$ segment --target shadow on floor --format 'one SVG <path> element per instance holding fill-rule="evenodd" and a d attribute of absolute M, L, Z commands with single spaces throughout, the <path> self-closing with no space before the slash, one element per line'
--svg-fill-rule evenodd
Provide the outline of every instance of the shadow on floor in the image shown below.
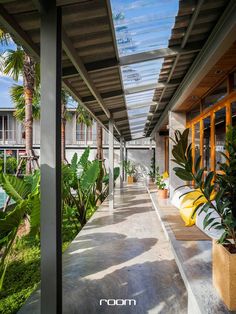
<path fill-rule="evenodd" d="M 85 279 L 79 282 L 78 287 L 75 286 L 75 281 L 65 278 L 64 295 L 64 309 L 63 313 L 70 314 L 82 313 L 85 314 L 95 314 L 100 313 L 104 314 L 115 313 L 129 314 L 138 313 L 143 314 L 148 313 L 159 314 L 157 313 L 168 314 L 186 314 L 187 302 L 186 292 L 182 280 L 178 271 L 174 260 L 163 260 L 161 261 L 149 262 L 137 264 L 119 269 L 99 279 Z M 100 299 L 132 299 L 136 300 L 136 306 L 132 305 L 120 306 L 110 306 L 106 304 L 100 305 Z"/>

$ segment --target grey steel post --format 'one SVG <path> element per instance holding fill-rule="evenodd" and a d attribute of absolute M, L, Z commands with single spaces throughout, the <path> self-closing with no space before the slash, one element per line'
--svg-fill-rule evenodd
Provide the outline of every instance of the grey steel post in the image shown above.
<path fill-rule="evenodd" d="M 126 142 L 124 142 L 124 161 L 127 162 L 127 151 Z M 125 182 L 127 178 L 127 174 L 125 170 L 126 169 L 123 169 L 124 176 L 124 180 Z"/>
<path fill-rule="evenodd" d="M 110 118 L 109 123 L 109 209 L 112 210 L 113 210 L 114 206 L 114 129 L 113 122 Z"/>
<path fill-rule="evenodd" d="M 124 174 L 124 150 L 123 146 L 124 144 L 124 140 L 122 136 L 120 139 L 120 188 L 123 188 Z"/>
<path fill-rule="evenodd" d="M 41 313 L 46 314 L 62 314 L 62 252 L 61 229 L 61 8 L 56 6 L 56 0 L 41 0 L 41 50 L 40 54 L 41 74 L 41 147 L 40 151 L 41 155 L 41 250 Z"/>

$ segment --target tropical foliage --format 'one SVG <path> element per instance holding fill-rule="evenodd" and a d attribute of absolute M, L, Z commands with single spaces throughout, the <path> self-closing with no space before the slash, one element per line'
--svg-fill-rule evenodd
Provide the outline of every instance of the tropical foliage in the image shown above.
<path fill-rule="evenodd" d="M 35 172 L 35 175 L 28 176 L 23 179 L 17 178 L 16 176 L 0 174 L 0 184 L 6 193 L 11 197 L 14 202 L 13 204 L 8 206 L 8 210 L 5 212 L 0 212 L 0 248 L 2 253 L 0 263 L 0 291 L 2 288 L 4 279 L 8 263 L 8 259 L 12 249 L 15 240 L 17 235 L 18 230 L 24 218 L 28 219 L 30 213 L 31 215 L 35 210 L 39 211 L 40 204 L 39 191 L 39 172 Z"/>
<path fill-rule="evenodd" d="M 126 173 L 127 173 L 128 176 L 134 176 L 134 175 L 136 172 L 136 168 L 134 163 L 133 163 L 129 160 L 125 160 L 123 163 L 124 168 Z"/>
<path fill-rule="evenodd" d="M 76 219 L 82 226 L 86 223 L 86 215 L 88 210 L 96 208 L 96 182 L 99 175 L 100 169 L 98 160 L 89 161 L 89 156 L 90 150 L 88 147 L 84 152 L 79 160 L 76 152 L 72 159 L 71 164 L 63 165 L 63 199 L 64 207 L 70 219 L 76 223 Z"/>
<path fill-rule="evenodd" d="M 173 160 L 178 166 L 174 168 L 175 174 L 183 180 L 188 182 L 201 191 L 201 195 L 194 201 L 198 203 L 198 205 L 194 211 L 206 212 L 204 223 L 204 227 L 215 228 L 224 231 L 218 242 L 224 245 L 228 246 L 229 250 L 235 252 L 236 248 L 236 166 L 236 128 L 229 127 L 226 137 L 225 153 L 222 153 L 225 159 L 225 162 L 219 164 L 220 172 L 211 171 L 205 174 L 205 169 L 201 167 L 201 156 L 199 156 L 195 163 L 193 163 L 192 154 L 192 143 L 188 144 L 188 139 L 189 131 L 187 128 L 182 134 L 179 130 L 175 132 L 174 144 L 172 152 L 174 158 Z M 220 222 L 210 215 L 215 211 L 216 211 L 220 217 Z"/>

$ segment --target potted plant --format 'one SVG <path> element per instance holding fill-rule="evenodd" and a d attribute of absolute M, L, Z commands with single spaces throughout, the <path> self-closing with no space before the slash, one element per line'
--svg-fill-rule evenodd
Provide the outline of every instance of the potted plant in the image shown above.
<path fill-rule="evenodd" d="M 187 129 L 182 133 L 178 131 L 175 132 L 174 146 L 172 152 L 175 162 L 178 166 L 173 169 L 178 177 L 185 181 L 193 182 L 195 188 L 198 188 L 202 194 L 197 199 L 198 204 L 193 215 L 198 211 L 198 214 L 205 212 L 204 227 L 213 228 L 222 231 L 221 236 L 217 241 L 213 241 L 213 257 L 212 261 L 213 277 L 213 283 L 220 296 L 229 310 L 236 310 L 236 128 L 229 127 L 227 131 L 226 138 L 225 153 L 222 153 L 225 159 L 225 163 L 220 163 L 220 174 L 213 171 L 204 176 L 205 169 L 200 167 L 201 163 L 201 156 L 199 156 L 194 165 L 192 158 L 192 146 L 188 142 L 188 136 L 189 130 Z M 214 215 L 211 213 L 217 213 L 218 218 Z"/>
<path fill-rule="evenodd" d="M 132 184 L 134 181 L 134 175 L 136 171 L 135 165 L 129 160 L 128 161 L 124 161 L 123 165 L 124 165 L 125 172 L 127 173 L 127 182 L 128 184 Z"/>
<path fill-rule="evenodd" d="M 165 179 L 162 174 L 161 176 L 159 172 L 159 168 L 157 165 L 156 170 L 156 178 L 155 176 L 156 180 L 156 184 L 158 189 L 158 197 L 162 199 L 164 199 L 168 198 L 168 192 L 167 185 L 165 181 Z"/>

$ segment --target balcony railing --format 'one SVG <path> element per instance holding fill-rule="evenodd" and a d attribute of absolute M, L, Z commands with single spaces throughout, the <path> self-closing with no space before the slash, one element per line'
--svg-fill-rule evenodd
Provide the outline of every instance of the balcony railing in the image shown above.
<path fill-rule="evenodd" d="M 79 132 L 76 134 L 76 138 L 75 140 L 70 137 L 66 139 L 66 145 L 90 146 L 96 146 L 97 144 L 97 137 L 96 133 L 83 133 Z M 2 131 L 1 129 L 0 134 L 0 145 L 24 145 L 25 141 L 21 136 L 21 133 L 18 137 L 16 130 L 6 130 Z M 134 140 L 127 143 L 127 147 L 141 146 L 150 147 L 150 140 L 148 139 L 141 139 L 137 140 Z M 36 145 L 40 145 L 40 140 L 38 136 L 34 136 L 38 134 L 33 134 L 33 144 Z M 103 146 L 108 146 L 108 135 L 106 132 L 103 137 Z M 115 140 L 114 145 L 115 147 L 119 147 L 119 143 Z"/>
<path fill-rule="evenodd" d="M 18 140 L 16 134 L 16 130 L 0 130 L 0 144 L 3 145 L 12 145 L 23 144 L 23 140 Z"/>

